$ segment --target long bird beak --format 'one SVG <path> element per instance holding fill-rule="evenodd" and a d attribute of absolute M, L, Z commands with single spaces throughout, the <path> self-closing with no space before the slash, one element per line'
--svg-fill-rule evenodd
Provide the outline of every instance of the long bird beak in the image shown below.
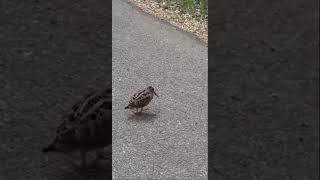
<path fill-rule="evenodd" d="M 158 97 L 159 97 L 156 92 L 152 92 Z"/>
<path fill-rule="evenodd" d="M 55 139 L 53 143 L 52 143 L 48 146 L 42 149 L 42 151 L 43 153 L 47 153 L 51 151 L 55 151 L 55 146 L 57 139 Z"/>

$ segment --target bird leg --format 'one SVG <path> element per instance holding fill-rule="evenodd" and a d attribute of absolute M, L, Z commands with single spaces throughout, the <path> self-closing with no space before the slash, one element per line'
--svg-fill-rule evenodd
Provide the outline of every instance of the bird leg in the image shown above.
<path fill-rule="evenodd" d="M 141 111 L 144 111 L 150 109 L 148 108 L 144 108 L 146 109 L 141 108 Z"/>
<path fill-rule="evenodd" d="M 141 112 L 145 110 L 142 108 L 139 109 L 141 110 L 137 113 L 143 113 Z"/>
<path fill-rule="evenodd" d="M 134 113 L 136 114 L 142 111 L 139 111 L 139 108 L 136 108 L 136 111 Z"/>

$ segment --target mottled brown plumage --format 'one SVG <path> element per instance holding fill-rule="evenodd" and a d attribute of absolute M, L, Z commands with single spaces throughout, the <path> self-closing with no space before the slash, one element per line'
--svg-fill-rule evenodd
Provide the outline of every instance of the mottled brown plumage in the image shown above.
<path fill-rule="evenodd" d="M 43 149 L 43 152 L 48 152 L 53 151 L 57 152 L 70 153 L 77 151 L 80 151 L 83 159 L 83 164 L 87 163 L 86 162 L 86 153 L 93 150 L 96 150 L 98 156 L 100 150 L 106 146 L 111 145 L 112 141 L 112 101 L 111 89 L 107 88 L 102 91 L 94 92 L 87 95 L 82 99 L 78 102 L 73 105 L 70 112 L 65 114 L 62 118 L 63 120 L 58 127 L 56 132 L 56 136 L 52 144 L 47 147 Z"/>
<path fill-rule="evenodd" d="M 143 107 L 147 106 L 151 101 L 152 100 L 154 95 L 158 96 L 154 90 L 154 89 L 152 86 L 148 86 L 148 87 L 144 89 L 139 91 L 132 96 L 128 104 L 125 108 L 126 109 L 136 109 L 138 113 L 139 108 L 140 110 L 141 108 L 140 113 L 143 109 Z"/>

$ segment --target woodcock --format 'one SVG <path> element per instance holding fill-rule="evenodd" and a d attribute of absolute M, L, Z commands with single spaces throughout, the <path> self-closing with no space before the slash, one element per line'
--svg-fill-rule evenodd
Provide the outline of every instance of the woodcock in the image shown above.
<path fill-rule="evenodd" d="M 64 115 L 62 119 L 62 123 L 58 127 L 56 132 L 56 136 L 53 142 L 47 147 L 43 149 L 43 153 L 50 152 L 55 152 L 70 153 L 80 151 L 82 159 L 82 164 L 85 165 L 86 163 L 86 153 L 90 151 L 95 150 L 97 154 L 97 158 L 101 157 L 101 151 L 103 148 L 112 144 L 112 92 L 110 88 L 107 88 L 101 91 L 91 93 L 87 95 L 80 101 L 73 105 L 72 110 Z"/>
<path fill-rule="evenodd" d="M 148 87 L 135 93 L 131 98 L 128 104 L 125 108 L 126 109 L 135 109 L 137 110 L 136 112 L 141 112 L 143 111 L 143 107 L 147 106 L 151 101 L 152 100 L 154 95 L 158 96 L 155 91 L 153 87 L 152 86 L 148 86 Z M 139 111 L 138 111 L 139 109 L 141 110 Z"/>

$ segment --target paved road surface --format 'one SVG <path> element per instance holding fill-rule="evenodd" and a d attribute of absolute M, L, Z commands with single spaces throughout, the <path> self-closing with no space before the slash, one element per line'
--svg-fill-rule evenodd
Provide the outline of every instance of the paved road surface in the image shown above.
<path fill-rule="evenodd" d="M 319 179 L 319 56 L 319 1 L 284 0 L 270 1 L 253 1 L 257 3 L 249 3 L 245 1 L 234 1 L 216 0 L 210 2 L 210 32 L 209 95 L 210 100 L 209 119 L 209 168 L 209 178 L 216 180 L 244 180 L 312 180 Z"/>
<path fill-rule="evenodd" d="M 134 179 L 207 179 L 207 174 L 207 82 L 207 48 L 188 34 L 184 33 L 133 7 L 124 0 L 113 0 L 112 32 L 113 54 L 112 66 L 113 96 L 113 178 L 117 180 Z M 136 91 L 150 85 L 154 86 L 159 96 L 152 101 L 148 111 L 139 116 L 135 116 L 129 111 L 124 110 L 129 97 Z"/>

